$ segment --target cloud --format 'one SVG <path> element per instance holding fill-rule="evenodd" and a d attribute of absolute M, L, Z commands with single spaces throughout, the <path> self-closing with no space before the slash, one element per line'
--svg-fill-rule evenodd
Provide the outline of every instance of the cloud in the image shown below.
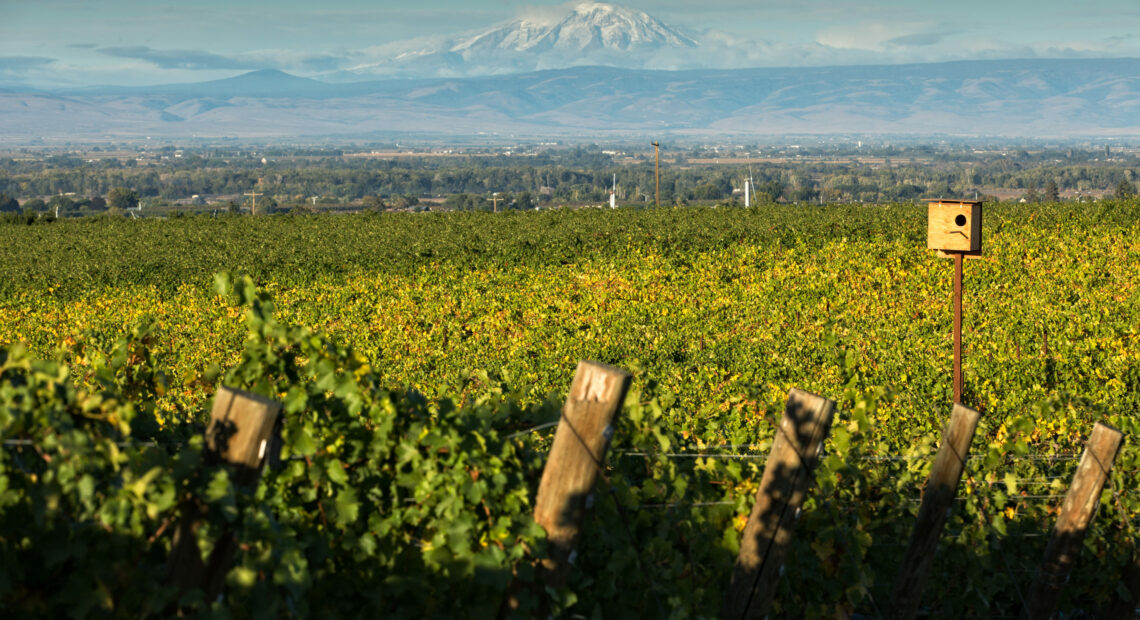
<path fill-rule="evenodd" d="M 947 37 L 957 33 L 960 31 L 940 31 L 936 32 L 925 32 L 914 34 L 901 36 L 889 39 L 884 43 L 888 46 L 899 47 L 929 46 L 935 45 L 943 41 Z"/>
<path fill-rule="evenodd" d="M 892 23 L 886 22 L 864 22 L 828 28 L 817 33 L 816 42 L 825 46 L 842 49 L 873 51 L 880 52 L 892 47 L 937 43 L 947 35 L 931 22 Z"/>
<path fill-rule="evenodd" d="M 67 45 L 68 47 L 78 49 L 93 49 L 97 47 L 97 44 L 93 43 L 72 43 Z"/>
<path fill-rule="evenodd" d="M 100 47 L 97 52 L 114 57 L 144 61 L 162 69 L 193 70 L 197 71 L 277 69 L 304 72 L 322 72 L 336 70 L 347 65 L 350 61 L 344 56 L 328 53 L 301 53 L 279 50 L 266 50 L 230 56 L 225 56 L 201 50 L 160 50 L 144 46 Z"/>
<path fill-rule="evenodd" d="M 32 56 L 0 56 L 0 72 L 9 73 L 23 73 L 32 70 L 37 69 L 56 62 L 56 59 L 52 58 Z"/>
<path fill-rule="evenodd" d="M 0 56 L 0 85 L 11 86 L 15 85 L 26 86 L 30 80 L 34 80 L 37 75 L 42 75 L 45 69 L 54 70 L 57 66 L 57 60 L 52 58 L 33 56 Z"/>
<path fill-rule="evenodd" d="M 246 70 L 268 68 L 243 61 L 237 58 L 223 56 L 204 51 L 190 50 L 159 50 L 144 46 L 101 47 L 96 51 L 110 56 L 144 61 L 163 69 L 217 70 L 223 69 L 232 70 Z"/>

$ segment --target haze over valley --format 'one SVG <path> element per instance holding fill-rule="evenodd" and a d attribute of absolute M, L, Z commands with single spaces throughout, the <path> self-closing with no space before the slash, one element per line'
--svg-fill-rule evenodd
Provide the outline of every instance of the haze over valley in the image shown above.
<path fill-rule="evenodd" d="M 883 45 L 883 49 L 910 49 L 913 54 L 890 55 L 813 43 L 798 50 L 805 66 L 773 67 L 787 50 L 771 42 L 733 38 L 721 31 L 676 26 L 645 12 L 610 4 L 587 2 L 522 12 L 521 16 L 486 28 L 396 41 L 294 65 L 239 71 L 222 79 L 128 86 L 44 84 L 43 73 L 36 74 L 0 70 L 0 139 L 20 141 L 211 138 L 359 138 L 426 135 L 583 136 L 601 140 L 650 135 L 730 137 L 805 134 L 858 134 L 1076 138 L 1140 136 L 1140 61 L 1133 57 L 1097 58 L 1087 51 L 1042 58 L 970 58 L 945 62 L 899 62 L 908 58 L 929 59 L 921 51 L 948 38 L 946 34 L 922 33 Z M 258 67 L 249 58 L 138 46 L 93 46 L 89 54 L 211 74 L 221 67 Z M 851 59 L 891 60 L 891 64 L 850 64 Z M 45 61 L 37 71 L 55 66 Z"/>

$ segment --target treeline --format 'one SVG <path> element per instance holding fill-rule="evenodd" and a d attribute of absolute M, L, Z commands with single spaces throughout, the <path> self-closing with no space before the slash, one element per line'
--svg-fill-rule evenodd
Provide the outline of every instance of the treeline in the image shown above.
<path fill-rule="evenodd" d="M 0 167 L 0 193 L 25 201 L 74 193 L 73 201 L 107 196 L 115 188 L 130 188 L 142 199 L 183 200 L 195 196 L 206 202 L 224 195 L 230 201 L 253 189 L 279 204 L 298 204 L 317 198 L 323 202 L 350 203 L 374 196 L 389 204 L 399 197 L 443 197 L 464 194 L 488 199 L 495 193 L 528 194 L 534 203 L 601 203 L 607 201 L 616 174 L 618 200 L 624 203 L 653 202 L 657 191 L 652 161 L 617 166 L 606 156 L 589 166 L 546 163 L 509 157 L 400 161 L 364 158 L 279 162 L 217 166 L 205 159 L 198 165 L 156 166 L 140 168 L 110 167 L 96 164 L 16 172 Z M 971 194 L 988 187 L 1023 191 L 1028 198 L 1047 195 L 1046 188 L 1054 185 L 1058 191 L 1109 191 L 1125 197 L 1136 188 L 1137 170 L 1120 165 L 1025 165 L 1010 161 L 995 161 L 982 166 L 944 163 L 899 165 L 790 163 L 757 166 L 752 170 L 756 199 L 793 202 L 874 202 L 905 201 L 924 197 Z M 748 169 L 716 165 L 679 165 L 667 161 L 662 164 L 660 190 L 663 204 L 728 200 L 742 187 Z"/>
<path fill-rule="evenodd" d="M 523 165 L 516 162 L 513 166 L 459 166 L 437 169 L 374 166 L 370 169 L 347 169 L 340 167 L 288 167 L 269 165 L 256 169 L 204 168 L 163 171 L 155 169 L 61 169 L 0 177 L 0 192 L 26 199 L 72 193 L 82 196 L 102 196 L 116 187 L 129 187 L 142 196 L 173 200 L 199 196 L 240 195 L 253 189 L 273 197 L 279 202 L 316 196 L 333 197 L 342 201 L 357 201 L 369 196 L 446 196 L 455 194 L 532 193 L 535 197 L 577 202 L 606 201 L 615 173 L 618 177 L 618 194 L 623 201 L 649 198 L 655 193 L 653 165 L 586 169 L 552 165 L 544 166 Z M 740 187 L 741 176 L 719 167 L 663 171 L 661 187 L 663 199 L 718 199 L 731 195 L 734 187 Z M 778 181 L 780 173 L 757 175 Z"/>
<path fill-rule="evenodd" d="M 89 196 L 59 194 L 51 197 L 46 201 L 38 197 L 25 200 L 22 204 L 12 196 L 0 192 L 0 214 L 26 214 L 49 213 L 53 216 L 93 215 L 108 212 L 120 212 L 126 209 L 133 209 L 139 205 L 139 193 L 124 187 L 114 187 L 104 196 L 97 194 Z"/>

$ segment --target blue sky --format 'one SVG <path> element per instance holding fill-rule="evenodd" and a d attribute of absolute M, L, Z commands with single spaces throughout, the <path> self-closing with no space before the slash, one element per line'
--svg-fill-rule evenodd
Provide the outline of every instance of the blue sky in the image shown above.
<path fill-rule="evenodd" d="M 217 79 L 259 68 L 279 68 L 295 74 L 320 77 L 360 58 L 384 54 L 394 43 L 416 37 L 441 37 L 487 27 L 560 2 L 424 0 L 396 2 L 381 0 L 0 0 L 0 84 L 26 84 L 43 87 L 101 84 L 147 84 Z M 619 4 L 645 11 L 671 25 L 711 34 L 735 47 L 754 51 L 733 61 L 758 66 L 920 62 L 981 58 L 1083 57 L 1140 57 L 1140 0 L 958 0 L 954 1 L 850 0 L 628 0 Z"/>

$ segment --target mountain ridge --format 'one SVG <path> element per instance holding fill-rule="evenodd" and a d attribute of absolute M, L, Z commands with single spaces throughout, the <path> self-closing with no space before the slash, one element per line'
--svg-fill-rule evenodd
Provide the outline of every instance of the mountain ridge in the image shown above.
<path fill-rule="evenodd" d="M 412 132 L 444 135 L 490 133 L 541 135 L 614 135 L 628 132 L 733 135 L 873 133 L 1037 136 L 1140 135 L 1140 59 L 1025 59 L 913 64 L 764 69 L 661 71 L 590 66 L 473 78 L 388 79 L 336 84 L 274 72 L 253 72 L 225 80 L 139 89 L 107 87 L 94 92 L 0 92 L 0 137 L 132 135 L 281 137 Z"/>

